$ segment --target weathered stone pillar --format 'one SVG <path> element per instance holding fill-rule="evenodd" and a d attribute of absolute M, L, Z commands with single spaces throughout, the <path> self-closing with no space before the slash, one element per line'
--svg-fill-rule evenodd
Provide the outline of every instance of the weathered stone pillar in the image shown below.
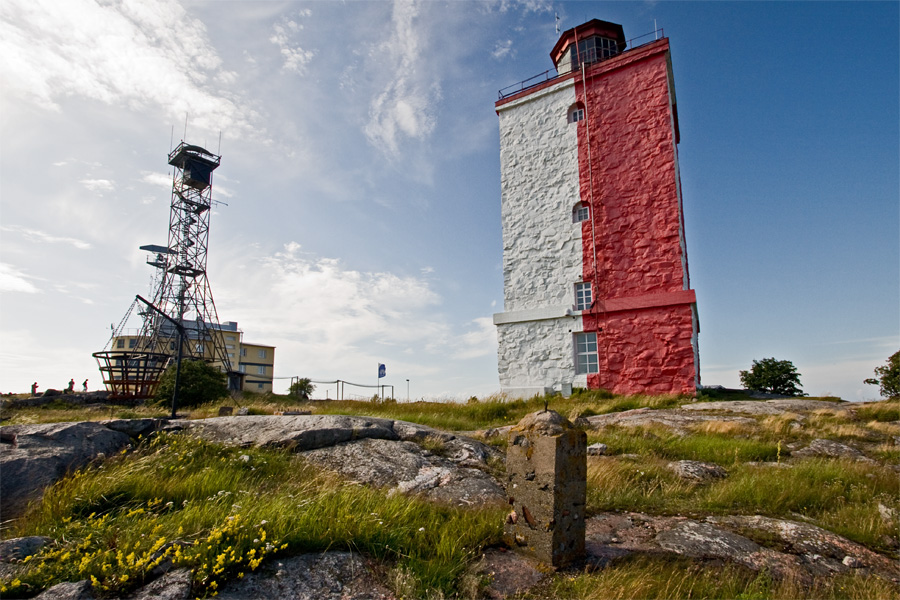
<path fill-rule="evenodd" d="M 586 434 L 556 412 L 545 410 L 527 415 L 509 432 L 507 455 L 507 495 L 512 509 L 507 518 L 503 537 L 511 547 L 518 548 L 555 567 L 561 567 L 583 558 L 585 545 L 586 463 Z"/>

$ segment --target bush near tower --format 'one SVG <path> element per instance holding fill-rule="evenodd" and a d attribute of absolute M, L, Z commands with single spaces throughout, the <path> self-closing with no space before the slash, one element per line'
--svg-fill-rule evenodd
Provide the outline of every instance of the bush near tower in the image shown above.
<path fill-rule="evenodd" d="M 204 361 L 194 360 L 183 360 L 179 377 L 178 407 L 196 406 L 217 400 L 228 395 L 228 388 L 226 375 Z M 176 365 L 172 364 L 166 369 L 161 378 L 155 397 L 158 402 L 165 404 L 171 402 L 175 383 Z"/>
<path fill-rule="evenodd" d="M 741 382 L 745 389 L 788 396 L 804 396 L 800 382 L 800 375 L 791 361 L 783 360 L 777 360 L 773 358 L 766 358 L 759 360 L 754 360 L 750 370 L 739 372 Z"/>
<path fill-rule="evenodd" d="M 864 379 L 864 383 L 872 385 L 878 385 L 881 396 L 888 399 L 895 400 L 900 399 L 900 351 L 897 351 L 888 358 L 886 364 L 875 368 L 874 371 L 877 377 Z"/>

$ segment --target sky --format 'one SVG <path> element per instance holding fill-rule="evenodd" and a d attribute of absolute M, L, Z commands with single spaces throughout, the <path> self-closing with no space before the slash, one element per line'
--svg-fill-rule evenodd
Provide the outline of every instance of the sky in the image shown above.
<path fill-rule="evenodd" d="M 64 386 L 71 377 L 99 388 L 100 374 L 91 352 L 102 350 L 137 294 L 149 295 L 151 270 L 139 245 L 166 243 L 171 180 L 166 154 L 183 139 L 223 156 L 214 178 L 208 272 L 219 318 L 238 322 L 246 342 L 276 345 L 275 391 L 286 391 L 291 376 L 376 384 L 378 363 L 384 363 L 398 399 L 462 399 L 499 391 L 494 314 L 503 310 L 498 119 L 494 107 L 500 89 L 553 68 L 548 54 L 562 31 L 596 17 L 623 25 L 627 39 L 661 29 L 670 40 L 681 135 L 679 151 L 688 257 L 700 316 L 700 363 L 702 384 L 740 387 L 738 372 L 765 356 L 794 362 L 806 393 L 855 400 L 877 399 L 878 387 L 862 384 L 900 345 L 900 3 L 888 2 L 554 2 L 541 0 L 345 2 L 122 0 L 3 0 L 0 14 L 0 392 Z M 315 395 L 334 397 L 334 386 L 322 385 Z M 346 387 L 346 393 L 369 397 L 373 391 Z"/>

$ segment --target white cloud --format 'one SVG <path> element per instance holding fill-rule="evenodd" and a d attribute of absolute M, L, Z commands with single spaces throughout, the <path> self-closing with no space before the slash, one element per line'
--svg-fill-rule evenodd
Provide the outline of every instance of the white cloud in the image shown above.
<path fill-rule="evenodd" d="M 237 100 L 215 90 L 213 84 L 232 82 L 235 76 L 221 69 L 221 61 L 207 38 L 204 24 L 193 18 L 175 0 L 104 2 L 97 0 L 8 0 L 0 4 L 0 69 L 6 89 L 48 110 L 59 110 L 61 101 L 70 96 L 84 97 L 108 104 L 126 105 L 134 109 L 149 107 L 164 111 L 168 117 L 179 120 L 189 113 L 192 125 L 202 129 L 231 131 L 235 136 L 251 130 L 245 115 L 249 113 Z"/>
<path fill-rule="evenodd" d="M 171 174 L 155 172 L 144 172 L 141 178 L 141 182 L 168 189 L 170 189 L 172 185 L 172 178 Z"/>
<path fill-rule="evenodd" d="M 281 22 L 277 23 L 273 26 L 273 32 L 269 39 L 271 43 L 278 47 L 284 61 L 282 67 L 285 71 L 290 71 L 300 74 L 304 74 L 307 66 L 315 55 L 315 51 L 305 50 L 294 42 L 295 35 L 304 28 L 302 23 L 290 18 L 282 18 Z M 298 12 L 296 16 L 305 18 L 311 16 L 311 10 L 306 9 Z"/>
<path fill-rule="evenodd" d="M 364 132 L 370 144 L 390 158 L 397 158 L 400 152 L 400 145 L 406 139 L 425 141 L 434 130 L 436 118 L 436 106 L 442 95 L 439 82 L 427 80 L 435 76 L 424 64 L 423 56 L 428 37 L 418 25 L 419 3 L 412 0 L 394 0 L 392 19 L 393 28 L 389 37 L 379 48 L 378 59 L 389 67 L 384 75 L 388 81 L 383 90 L 370 103 L 368 123 L 365 127 Z"/>
<path fill-rule="evenodd" d="M 115 189 L 115 183 L 109 180 L 103 179 L 85 179 L 78 182 L 84 185 L 89 191 L 96 192 L 111 191 Z"/>
<path fill-rule="evenodd" d="M 15 226 L 2 226 L 0 230 L 10 232 L 18 233 L 30 241 L 41 243 L 58 243 L 69 244 L 78 249 L 85 250 L 91 248 L 91 244 L 82 240 L 76 238 L 60 236 L 55 236 L 42 231 Z"/>
<path fill-rule="evenodd" d="M 499 60 L 507 57 L 511 57 L 515 55 L 513 48 L 513 43 L 511 39 L 496 42 L 496 44 L 492 53 L 492 57 Z"/>
<path fill-rule="evenodd" d="M 5 292 L 39 293 L 39 290 L 28 280 L 28 276 L 22 273 L 9 264 L 4 263 L 0 263 L 0 291 Z"/>
<path fill-rule="evenodd" d="M 402 365 L 405 372 L 425 373 L 446 368 L 448 362 L 487 356 L 496 352 L 496 335 L 490 317 L 478 318 L 466 324 L 460 333 L 438 309 L 443 301 L 425 277 L 402 275 L 389 272 L 364 272 L 348 268 L 339 260 L 305 254 L 298 243 L 291 242 L 272 256 L 248 259 L 244 256 L 228 257 L 228 271 L 216 275 L 215 290 L 220 319 L 238 320 L 247 340 L 277 345 L 279 374 L 295 374 L 299 370 L 313 377 L 339 376 L 348 379 L 368 371 L 370 363 L 380 360 Z"/>
<path fill-rule="evenodd" d="M 475 328 L 463 334 L 456 339 L 456 347 L 453 354 L 454 358 L 467 359 L 496 355 L 498 345 L 496 328 L 491 317 L 481 317 L 471 321 Z"/>

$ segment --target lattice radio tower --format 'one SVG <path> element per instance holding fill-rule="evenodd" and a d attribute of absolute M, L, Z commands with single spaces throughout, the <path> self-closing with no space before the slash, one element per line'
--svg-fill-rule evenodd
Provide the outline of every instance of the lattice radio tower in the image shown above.
<path fill-rule="evenodd" d="M 168 156 L 168 163 L 174 168 L 170 209 L 168 240 L 167 246 L 149 245 L 140 247 L 154 254 L 146 262 L 157 270 L 151 301 L 138 307 L 143 322 L 134 347 L 124 351 L 113 350 L 95 353 L 106 384 L 114 397 L 146 398 L 154 394 L 163 368 L 177 353 L 178 339 L 182 340 L 181 349 L 184 358 L 208 361 L 228 374 L 230 389 L 240 389 L 240 374 L 233 369 L 221 335 L 218 317 L 207 275 L 207 259 L 212 196 L 212 172 L 219 166 L 221 158 L 201 147 L 181 142 Z M 111 339 L 120 337 L 125 323 L 137 304 L 137 299 Z"/>

